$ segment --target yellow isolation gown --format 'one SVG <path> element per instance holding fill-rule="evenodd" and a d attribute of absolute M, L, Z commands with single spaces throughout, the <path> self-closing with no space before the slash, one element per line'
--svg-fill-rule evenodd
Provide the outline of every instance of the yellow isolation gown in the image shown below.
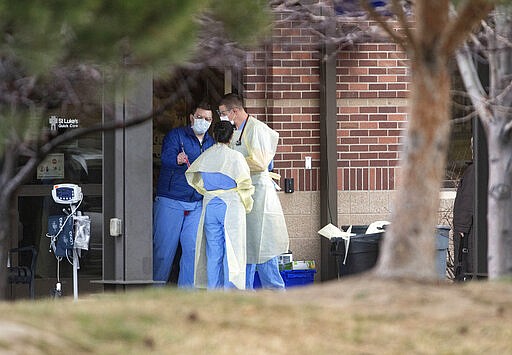
<path fill-rule="evenodd" d="M 203 230 L 205 209 L 209 202 L 216 197 L 220 198 L 226 205 L 224 227 L 229 275 L 229 280 L 239 289 L 245 289 L 246 259 L 246 213 L 252 210 L 253 204 L 252 194 L 254 193 L 254 187 L 251 183 L 249 168 L 242 154 L 230 148 L 225 144 L 217 143 L 199 156 L 185 173 L 188 183 L 204 196 L 202 213 L 199 224 L 196 242 L 195 270 L 194 283 L 196 287 L 204 288 L 207 284 L 206 257 L 206 238 Z M 229 190 L 217 190 L 209 191 L 205 190 L 201 172 L 214 173 L 221 173 L 235 180 L 237 187 Z"/>
<path fill-rule="evenodd" d="M 254 117 L 250 116 L 246 121 L 244 129 L 235 131 L 229 146 L 242 153 L 249 165 L 252 182 L 255 188 L 255 192 L 253 196 L 254 204 L 252 210 L 247 216 L 247 264 L 261 264 L 280 254 L 287 252 L 289 247 L 289 237 L 280 201 L 271 178 L 279 175 L 268 172 L 268 167 L 276 152 L 279 134 L 264 123 L 259 121 Z"/>

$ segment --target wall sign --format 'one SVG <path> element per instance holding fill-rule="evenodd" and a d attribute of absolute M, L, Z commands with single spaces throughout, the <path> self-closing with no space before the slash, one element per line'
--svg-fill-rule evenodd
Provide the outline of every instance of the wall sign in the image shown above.
<path fill-rule="evenodd" d="M 50 116 L 49 121 L 50 129 L 53 131 L 61 129 L 74 128 L 78 128 L 79 126 L 79 120 L 76 118 L 69 118 L 59 117 L 55 115 L 51 115 L 53 116 Z"/>
<path fill-rule="evenodd" d="M 55 154 L 50 154 L 46 157 L 44 161 L 40 163 L 37 169 L 37 179 L 53 179 L 64 178 L 64 153 L 53 153 Z"/>

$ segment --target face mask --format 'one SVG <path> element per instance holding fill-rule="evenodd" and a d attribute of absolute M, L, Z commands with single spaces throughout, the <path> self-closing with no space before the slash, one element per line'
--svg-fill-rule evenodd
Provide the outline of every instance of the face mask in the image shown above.
<path fill-rule="evenodd" d="M 200 135 L 205 133 L 209 128 L 211 123 L 205 120 L 206 119 L 201 119 L 195 118 L 194 121 L 192 128 L 196 134 Z"/>
<path fill-rule="evenodd" d="M 222 115 L 224 116 L 220 116 L 220 120 L 223 121 L 228 121 L 232 124 L 234 124 L 234 121 L 233 120 L 229 120 L 229 117 L 226 115 Z"/>

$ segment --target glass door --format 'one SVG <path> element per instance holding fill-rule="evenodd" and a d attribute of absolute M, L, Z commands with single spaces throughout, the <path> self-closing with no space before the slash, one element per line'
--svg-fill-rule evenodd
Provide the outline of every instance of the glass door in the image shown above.
<path fill-rule="evenodd" d="M 39 165 L 31 180 L 20 189 L 17 198 L 17 227 L 11 240 L 10 248 L 29 246 L 34 246 L 38 252 L 35 274 L 35 288 L 36 298 L 49 296 L 59 277 L 63 287 L 63 292 L 68 295 L 73 294 L 72 281 L 72 257 L 68 260 L 64 259 L 59 262 L 50 250 L 50 239 L 47 235 L 48 229 L 48 221 L 51 216 L 65 216 L 64 205 L 55 203 L 51 196 L 52 185 L 60 183 L 73 183 L 81 187 L 84 197 L 78 209 L 91 218 L 91 238 L 88 250 L 84 250 L 80 259 L 79 280 L 79 292 L 92 292 L 99 287 L 90 284 L 89 280 L 101 278 L 102 260 L 102 171 L 103 164 L 102 133 L 97 133 L 89 136 L 82 137 L 60 146 Z M 103 112 L 101 91 L 101 84 L 88 82 L 83 79 L 72 82 L 78 101 L 73 104 L 66 102 L 48 111 L 43 119 L 43 125 L 60 133 L 79 127 L 86 127 L 101 121 Z M 22 298 L 27 296 L 26 285 L 13 285 L 9 291 L 12 298 Z M 20 254 L 18 264 L 29 266 L 31 261 L 31 254 Z M 18 165 L 24 165 L 22 159 Z"/>

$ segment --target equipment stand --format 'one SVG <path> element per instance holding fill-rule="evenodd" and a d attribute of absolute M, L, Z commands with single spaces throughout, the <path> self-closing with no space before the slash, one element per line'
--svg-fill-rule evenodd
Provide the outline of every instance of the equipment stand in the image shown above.
<path fill-rule="evenodd" d="M 78 277 L 79 259 L 78 250 L 75 248 L 73 248 L 73 287 L 74 301 L 78 300 Z"/>

